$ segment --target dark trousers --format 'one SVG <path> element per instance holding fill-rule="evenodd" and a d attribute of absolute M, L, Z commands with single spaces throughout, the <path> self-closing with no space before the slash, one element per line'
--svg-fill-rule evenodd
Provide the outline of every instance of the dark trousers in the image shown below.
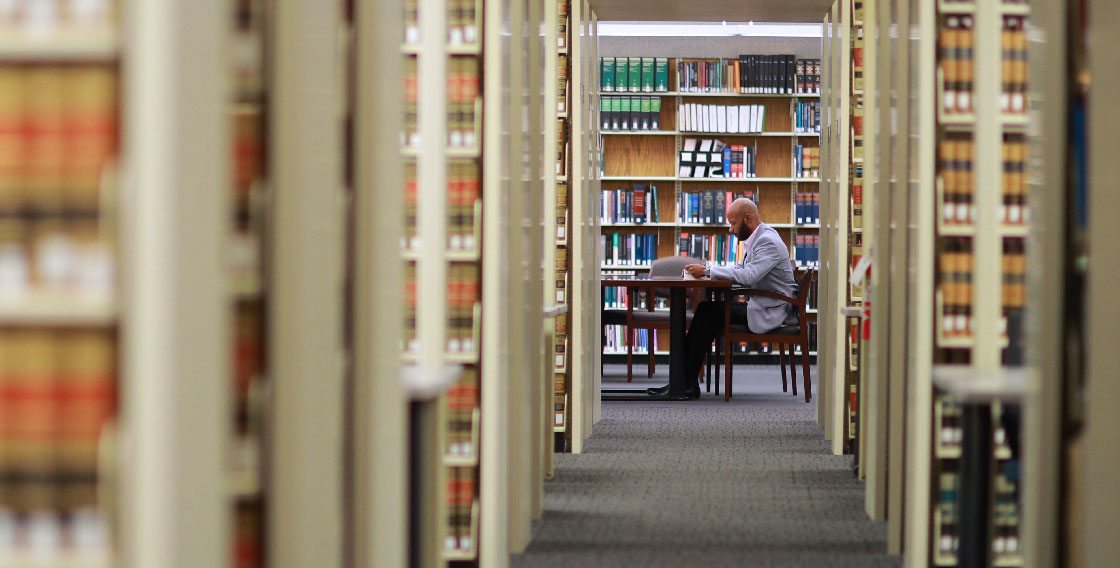
<path fill-rule="evenodd" d="M 702 367 L 705 355 L 710 352 L 712 343 L 715 338 L 723 333 L 724 327 L 724 301 L 705 301 L 700 303 L 696 310 L 690 326 L 686 335 L 685 370 L 686 385 L 692 384 L 686 381 L 697 380 Z M 732 324 L 746 325 L 748 320 L 747 309 L 747 304 L 736 302 L 731 306 L 730 315 Z"/>

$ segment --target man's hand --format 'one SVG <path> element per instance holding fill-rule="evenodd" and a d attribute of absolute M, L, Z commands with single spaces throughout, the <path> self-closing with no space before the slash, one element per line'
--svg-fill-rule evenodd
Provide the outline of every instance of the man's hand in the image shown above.
<path fill-rule="evenodd" d="M 685 270 L 694 278 L 699 279 L 704 277 L 705 268 L 703 265 L 693 264 L 685 266 Z"/>

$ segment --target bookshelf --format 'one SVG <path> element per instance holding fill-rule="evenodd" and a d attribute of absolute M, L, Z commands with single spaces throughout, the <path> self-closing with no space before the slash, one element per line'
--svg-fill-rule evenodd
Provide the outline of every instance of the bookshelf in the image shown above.
<path fill-rule="evenodd" d="M 11 3 L 0 16 L 0 237 L 4 278 L 0 288 L 0 413 L 5 419 L 0 441 L 0 564 L 62 566 L 85 562 L 95 566 L 112 566 L 119 554 L 112 544 L 118 534 L 110 510 L 99 499 L 115 480 L 105 459 L 116 439 L 110 433 L 120 420 L 126 378 L 117 355 L 123 338 L 120 284 L 125 251 L 121 238 L 118 167 L 125 157 L 121 139 L 124 80 L 119 65 L 124 53 L 117 40 L 122 24 L 117 15 L 101 7 L 39 19 L 34 29 L 24 18 L 28 3 Z"/>
<path fill-rule="evenodd" d="M 610 70 L 623 68 L 615 61 L 631 62 L 637 57 L 607 57 L 598 59 L 599 80 L 611 76 L 599 93 L 600 131 L 603 148 L 598 217 L 602 241 L 597 265 L 603 271 L 646 271 L 654 258 L 677 255 L 682 238 L 702 237 L 706 247 L 725 247 L 726 225 L 716 222 L 702 224 L 691 218 L 682 197 L 702 196 L 707 192 L 750 192 L 759 203 L 761 218 L 780 232 L 801 267 L 814 266 L 801 239 L 819 237 L 819 223 L 795 197 L 804 194 L 818 195 L 819 178 L 807 169 L 799 172 L 798 148 L 819 149 L 821 136 L 810 124 L 811 116 L 798 123 L 802 103 L 817 103 L 821 95 L 815 92 L 762 94 L 739 92 L 739 86 L 729 87 L 742 65 L 738 59 L 716 60 L 720 67 L 721 92 L 702 92 L 699 86 L 692 90 L 680 90 L 681 72 L 692 73 L 687 67 L 702 60 L 676 57 L 650 58 L 649 66 L 662 65 L 667 68 L 665 90 L 632 90 L 627 80 L 620 91 Z M 736 147 L 750 148 L 756 155 L 754 177 L 683 177 L 680 158 L 690 141 L 717 140 Z M 623 112 L 611 106 L 610 99 L 657 98 L 660 106 L 641 107 L 642 119 L 630 126 Z M 751 109 L 765 109 L 765 123 L 744 123 L 742 130 L 728 128 L 733 122 L 730 109 L 740 109 L 741 116 L 750 116 Z M 694 118 L 702 112 L 724 114 L 724 132 L 718 132 L 718 121 L 704 125 Z M 658 336 L 655 353 L 667 353 L 667 337 Z M 635 264 L 628 261 L 631 247 L 636 246 L 635 257 L 645 259 Z M 644 213 L 636 211 L 634 195 L 638 194 Z M 621 247 L 622 256 L 615 260 L 615 251 Z M 705 68 L 716 74 L 715 65 Z"/>
<path fill-rule="evenodd" d="M 908 17 L 917 34 L 908 62 L 919 74 L 912 100 L 918 111 L 907 127 L 917 147 L 916 192 L 910 199 L 936 204 L 932 210 L 910 212 L 910 223 L 916 223 L 907 260 L 911 270 L 906 461 L 912 475 L 907 478 L 904 548 L 908 561 L 944 566 L 969 565 L 980 561 L 1009 566 L 1023 565 L 1018 482 L 1007 473 L 1009 454 L 1001 449 L 1006 435 L 997 417 L 1022 399 L 1016 355 L 1008 346 L 1021 333 L 1012 325 L 1024 308 L 1020 268 L 1024 243 L 1022 226 L 1030 222 L 1029 202 L 1023 201 L 1017 164 L 1023 143 L 1022 119 L 1006 120 L 1007 115 L 1025 112 L 1026 75 L 1019 64 L 1001 61 L 1001 52 L 1016 52 L 1021 42 L 1021 16 L 1005 13 L 999 2 L 984 3 L 958 10 L 956 4 L 929 2 L 919 3 Z M 971 60 L 946 56 L 958 46 L 973 46 Z M 979 452 L 988 452 L 985 460 L 965 459 Z"/>

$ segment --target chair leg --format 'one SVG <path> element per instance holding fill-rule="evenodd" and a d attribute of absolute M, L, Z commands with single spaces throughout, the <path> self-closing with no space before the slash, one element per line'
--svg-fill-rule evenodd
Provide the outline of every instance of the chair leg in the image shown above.
<path fill-rule="evenodd" d="M 655 370 L 655 352 L 656 346 L 652 343 L 652 336 L 648 347 L 648 373 L 647 378 L 652 378 L 654 374 Z M 652 335 L 652 331 L 650 335 Z"/>
<path fill-rule="evenodd" d="M 789 344 L 789 357 L 788 361 L 791 373 L 792 392 L 793 396 L 797 396 L 797 381 L 796 362 L 794 356 L 794 346 Z"/>
<path fill-rule="evenodd" d="M 786 352 L 785 345 L 779 345 L 779 360 L 782 378 L 783 392 L 788 392 L 787 378 L 786 369 Z"/>
<path fill-rule="evenodd" d="M 808 404 L 811 400 L 811 389 L 810 370 L 809 357 L 808 342 L 807 337 L 802 339 L 802 357 L 804 381 L 805 401 Z"/>
<path fill-rule="evenodd" d="M 633 354 L 633 346 L 635 333 L 633 327 L 627 327 L 627 381 L 628 383 L 632 382 Z"/>

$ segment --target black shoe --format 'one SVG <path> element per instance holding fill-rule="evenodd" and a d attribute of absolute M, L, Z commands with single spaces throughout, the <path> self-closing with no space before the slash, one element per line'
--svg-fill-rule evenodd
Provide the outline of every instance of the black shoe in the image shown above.
<path fill-rule="evenodd" d="M 684 394 L 691 400 L 696 400 L 700 398 L 701 394 L 700 389 L 698 385 L 693 385 L 689 388 L 685 388 Z"/>
<path fill-rule="evenodd" d="M 647 389 L 647 394 L 654 396 L 664 396 L 668 394 L 670 389 L 670 385 L 664 385 L 666 386 L 655 388 L 651 388 Z"/>

